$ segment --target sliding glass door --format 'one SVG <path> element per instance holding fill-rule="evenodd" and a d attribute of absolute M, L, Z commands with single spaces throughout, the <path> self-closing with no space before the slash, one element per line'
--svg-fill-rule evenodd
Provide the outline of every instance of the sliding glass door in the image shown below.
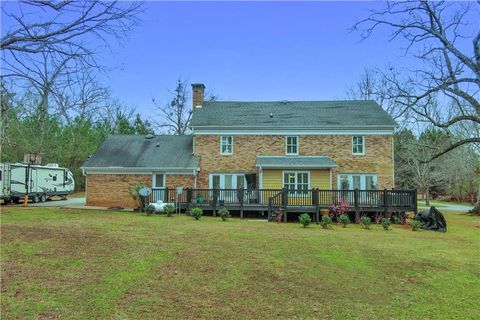
<path fill-rule="evenodd" d="M 216 189 L 220 190 L 217 195 L 219 201 L 228 202 L 238 202 L 238 189 L 245 189 L 247 184 L 245 178 L 245 174 L 237 174 L 227 173 L 223 174 L 217 173 L 219 174 L 210 174 L 209 181 L 209 189 Z"/>

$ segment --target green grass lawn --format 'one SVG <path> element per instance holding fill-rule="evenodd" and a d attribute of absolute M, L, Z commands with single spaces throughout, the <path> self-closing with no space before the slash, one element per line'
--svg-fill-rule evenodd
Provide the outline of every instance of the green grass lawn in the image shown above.
<path fill-rule="evenodd" d="M 222 223 L 219 218 L 203 217 L 199 222 L 185 216 L 145 216 L 133 213 L 39 208 L 2 207 L 1 220 L 1 291 L 1 319 L 149 319 L 172 318 L 190 319 L 273 318 L 314 319 L 377 318 L 459 319 L 478 318 L 480 289 L 480 218 L 446 212 L 449 230 L 446 234 L 424 231 L 414 232 L 401 226 L 395 226 L 388 232 L 376 225 L 370 230 L 363 230 L 357 225 L 350 225 L 345 229 L 337 226 L 325 231 L 315 224 L 304 230 L 299 224 L 282 224 L 234 219 Z"/>
<path fill-rule="evenodd" d="M 448 205 L 455 205 L 468 206 L 473 207 L 473 205 L 471 203 L 465 202 L 444 201 L 441 200 L 430 200 L 430 206 L 434 206 L 440 208 L 444 207 L 448 207 Z M 418 201 L 418 205 L 421 206 L 425 206 L 426 201 L 424 200 L 419 199 Z"/>

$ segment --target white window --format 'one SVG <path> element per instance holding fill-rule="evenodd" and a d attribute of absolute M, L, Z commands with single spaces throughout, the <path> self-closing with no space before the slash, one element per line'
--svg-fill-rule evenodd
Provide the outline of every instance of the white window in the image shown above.
<path fill-rule="evenodd" d="M 355 155 L 365 155 L 365 140 L 364 136 L 353 136 L 352 139 L 352 154 Z"/>
<path fill-rule="evenodd" d="M 340 174 L 338 177 L 338 190 L 352 190 L 356 189 L 363 190 L 377 190 L 377 174 Z"/>
<path fill-rule="evenodd" d="M 229 155 L 233 154 L 233 137 L 231 136 L 221 136 L 221 144 L 220 148 L 221 154 L 225 155 Z"/>
<path fill-rule="evenodd" d="M 286 139 L 286 154 L 289 155 L 298 155 L 298 137 L 296 136 L 287 136 Z"/>
<path fill-rule="evenodd" d="M 163 174 L 154 174 L 153 177 L 153 188 L 165 188 L 165 175 Z"/>
<path fill-rule="evenodd" d="M 286 189 L 291 193 L 301 193 L 305 192 L 310 189 L 309 188 L 309 172 L 284 172 L 283 177 L 283 184 Z"/>

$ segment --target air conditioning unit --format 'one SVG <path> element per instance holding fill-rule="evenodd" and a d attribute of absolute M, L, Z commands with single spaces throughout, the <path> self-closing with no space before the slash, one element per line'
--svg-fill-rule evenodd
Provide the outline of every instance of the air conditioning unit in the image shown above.
<path fill-rule="evenodd" d="M 48 163 L 47 162 L 46 167 L 55 168 L 59 168 L 59 165 L 56 163 Z"/>

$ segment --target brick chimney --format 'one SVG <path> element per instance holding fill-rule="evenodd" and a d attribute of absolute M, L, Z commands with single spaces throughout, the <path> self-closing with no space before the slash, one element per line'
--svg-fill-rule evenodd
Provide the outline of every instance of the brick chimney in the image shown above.
<path fill-rule="evenodd" d="M 193 104 L 192 106 L 193 110 L 197 108 L 201 108 L 203 106 L 204 100 L 204 95 L 205 85 L 201 83 L 196 83 L 191 85 L 192 87 L 192 92 Z"/>

